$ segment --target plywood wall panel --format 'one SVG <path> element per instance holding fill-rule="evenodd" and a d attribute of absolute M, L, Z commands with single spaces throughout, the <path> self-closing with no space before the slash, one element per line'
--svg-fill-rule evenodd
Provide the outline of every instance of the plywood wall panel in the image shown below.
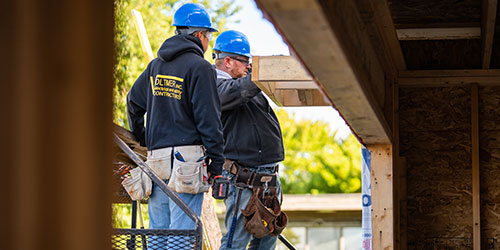
<path fill-rule="evenodd" d="M 414 88 L 400 89 L 399 114 L 400 120 L 400 155 L 406 157 L 407 167 L 407 187 L 408 197 L 407 212 L 408 228 L 407 232 L 408 242 L 408 249 L 422 248 L 421 243 L 437 239 L 460 239 L 458 244 L 464 244 L 463 239 L 472 238 L 472 207 L 471 142 L 470 89 L 466 87 L 439 88 Z M 450 246 L 455 243 L 449 241 L 438 243 Z"/>
<path fill-rule="evenodd" d="M 400 155 L 406 158 L 407 198 L 408 242 L 407 249 L 472 249 L 472 197 L 471 146 L 470 89 L 467 85 L 455 87 L 409 88 L 400 89 L 399 95 L 400 139 Z M 494 244 L 485 244 L 500 240 L 500 87 L 479 87 L 480 164 L 481 236 L 484 249 L 493 249 Z"/>

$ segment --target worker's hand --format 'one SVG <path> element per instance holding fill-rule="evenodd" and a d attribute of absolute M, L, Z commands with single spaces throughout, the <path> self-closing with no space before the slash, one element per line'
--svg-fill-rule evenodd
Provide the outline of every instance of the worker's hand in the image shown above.
<path fill-rule="evenodd" d="M 218 164 L 217 164 L 212 161 L 208 166 L 208 168 L 207 168 L 209 176 L 212 175 L 217 176 L 222 174 L 222 165 Z"/>

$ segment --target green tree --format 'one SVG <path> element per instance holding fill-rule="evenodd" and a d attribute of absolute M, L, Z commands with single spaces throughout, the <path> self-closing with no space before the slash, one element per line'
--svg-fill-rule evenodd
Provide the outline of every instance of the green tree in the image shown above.
<path fill-rule="evenodd" d="M 277 115 L 281 125 L 283 135 L 285 151 L 285 159 L 283 163 L 284 167 L 281 178 L 282 188 L 284 193 L 302 194 L 307 193 L 317 194 L 320 193 L 345 193 L 360 192 L 361 186 L 361 146 L 355 137 L 351 135 L 346 139 L 338 142 L 335 138 L 336 130 L 333 134 L 327 122 L 305 120 L 297 121 L 283 109 L 278 109 Z"/>
<path fill-rule="evenodd" d="M 115 80 L 114 97 L 113 101 L 114 105 L 114 122 L 124 127 L 128 128 L 128 124 L 126 112 L 126 96 L 133 83 L 146 67 L 149 62 L 145 59 L 140 43 L 132 18 L 131 10 L 134 9 L 141 12 L 151 46 L 152 50 L 155 55 L 164 40 L 174 35 L 175 28 L 171 26 L 173 16 L 176 10 L 183 4 L 189 2 L 197 2 L 205 6 L 212 18 L 212 22 L 219 31 L 222 32 L 226 23 L 227 18 L 233 15 L 239 11 L 240 7 L 235 5 L 233 0 L 213 0 L 191 1 L 163 0 L 115 0 L 115 36 L 116 62 L 114 76 Z M 212 39 L 208 50 L 205 54 L 206 59 L 211 60 L 212 48 L 215 39 Z"/>

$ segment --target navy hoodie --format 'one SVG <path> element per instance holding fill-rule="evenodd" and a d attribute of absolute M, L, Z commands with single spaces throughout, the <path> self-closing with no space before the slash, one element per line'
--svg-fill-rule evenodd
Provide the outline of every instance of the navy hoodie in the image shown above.
<path fill-rule="evenodd" d="M 217 85 L 218 83 L 218 91 L 222 106 L 222 121 L 224 129 L 224 137 L 225 141 L 224 156 L 229 159 L 234 160 L 244 166 L 255 166 L 278 162 L 284 160 L 284 151 L 282 135 L 279 122 L 273 110 L 259 88 L 251 80 L 251 72 L 245 77 L 237 79 L 232 79 L 230 75 L 220 70 L 217 70 L 218 74 Z"/>
<path fill-rule="evenodd" d="M 215 71 L 209 62 L 203 59 L 203 46 L 200 39 L 189 35 L 176 35 L 166 40 L 158 51 L 158 57 L 150 62 L 145 71 L 141 74 L 132 87 L 127 96 L 127 109 L 130 128 L 136 137 L 151 150 L 174 146 L 193 145 L 204 145 L 208 156 L 213 161 L 208 170 L 219 175 L 222 171 L 223 157 L 223 135 L 220 117 L 221 113 L 221 107 L 217 92 Z M 147 121 L 144 128 L 144 116 L 145 112 Z"/>

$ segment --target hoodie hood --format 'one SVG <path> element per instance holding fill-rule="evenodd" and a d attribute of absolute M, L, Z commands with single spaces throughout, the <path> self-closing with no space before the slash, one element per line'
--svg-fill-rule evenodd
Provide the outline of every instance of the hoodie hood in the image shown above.
<path fill-rule="evenodd" d="M 176 35 L 164 41 L 157 54 L 162 60 L 167 61 L 171 61 L 176 58 L 185 53 L 194 53 L 198 55 L 203 58 L 204 56 L 203 46 L 200 39 L 196 37 L 189 35 Z"/>

